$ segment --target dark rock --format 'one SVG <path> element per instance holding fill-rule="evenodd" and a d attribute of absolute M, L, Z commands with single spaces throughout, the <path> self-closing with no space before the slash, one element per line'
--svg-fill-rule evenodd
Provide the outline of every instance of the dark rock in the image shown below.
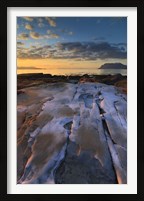
<path fill-rule="evenodd" d="M 70 142 L 67 149 L 67 154 L 65 160 L 57 170 L 55 176 L 55 182 L 58 184 L 106 184 L 116 184 L 117 182 L 116 176 L 114 171 L 112 167 L 111 170 L 107 170 L 103 168 L 99 161 L 93 157 L 92 157 L 90 153 L 86 151 L 81 152 L 80 156 L 79 154 L 78 156 L 77 152 L 79 148 L 75 143 L 71 142 Z"/>

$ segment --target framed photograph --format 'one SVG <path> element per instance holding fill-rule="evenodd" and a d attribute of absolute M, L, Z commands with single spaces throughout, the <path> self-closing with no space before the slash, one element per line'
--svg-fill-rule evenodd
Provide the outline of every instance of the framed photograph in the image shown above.
<path fill-rule="evenodd" d="M 122 2 L 107 1 L 67 3 L 62 2 L 34 1 L 1 1 L 1 66 L 5 66 L 1 70 L 1 98 L 2 145 L 2 196 L 3 200 L 20 198 L 35 200 L 55 200 L 59 199 L 74 200 L 141 200 L 143 196 L 142 188 L 143 184 L 142 172 L 143 168 L 143 124 L 142 120 L 143 106 L 142 96 L 143 90 L 143 49 L 144 35 L 142 27 L 144 18 L 143 13 L 144 5 L 142 1 L 126 1 Z"/>

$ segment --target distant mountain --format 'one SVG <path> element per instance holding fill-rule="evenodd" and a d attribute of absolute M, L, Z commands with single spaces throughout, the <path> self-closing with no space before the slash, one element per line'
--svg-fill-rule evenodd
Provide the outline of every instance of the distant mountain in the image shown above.
<path fill-rule="evenodd" d="M 99 69 L 127 69 L 127 65 L 125 65 L 121 63 L 106 63 L 102 65 Z"/>

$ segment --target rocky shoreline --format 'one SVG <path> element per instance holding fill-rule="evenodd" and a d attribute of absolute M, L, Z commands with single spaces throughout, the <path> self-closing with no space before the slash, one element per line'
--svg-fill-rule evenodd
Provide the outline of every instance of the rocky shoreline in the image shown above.
<path fill-rule="evenodd" d="M 117 88 L 117 84 L 125 81 L 127 77 L 120 75 L 92 76 L 88 75 L 78 76 L 55 76 L 40 74 L 18 75 L 17 115 L 17 182 L 20 184 L 105 184 L 127 184 L 127 100 L 126 91 L 123 91 L 121 86 Z"/>
<path fill-rule="evenodd" d="M 78 83 L 91 82 L 96 83 L 96 82 L 105 84 L 112 85 L 119 87 L 124 93 L 127 93 L 127 76 L 124 76 L 120 74 L 112 75 L 90 75 L 86 74 L 82 75 L 68 75 L 70 76 L 62 75 L 55 75 L 39 73 L 35 73 L 31 74 L 21 74 L 17 75 L 17 88 L 18 90 L 24 88 L 35 86 L 37 86 L 41 84 L 50 83 L 64 82 L 69 83 L 77 84 Z"/>

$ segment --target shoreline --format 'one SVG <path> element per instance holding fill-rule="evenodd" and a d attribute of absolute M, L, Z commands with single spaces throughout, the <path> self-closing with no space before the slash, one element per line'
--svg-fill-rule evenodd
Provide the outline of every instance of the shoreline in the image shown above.
<path fill-rule="evenodd" d="M 44 84 L 32 87 L 28 87 L 19 91 L 23 92 L 17 96 L 17 180 L 18 184 L 104 184 L 127 184 L 127 129 L 127 99 L 126 95 L 119 92 L 117 87 L 95 82 L 88 82 L 84 81 L 76 84 L 65 82 L 60 82 Z"/>
<path fill-rule="evenodd" d="M 48 83 L 54 83 L 63 82 L 75 84 L 80 83 L 90 82 L 107 84 L 108 85 L 113 85 L 119 88 L 122 92 L 126 94 L 127 92 L 127 77 L 128 76 L 119 74 L 111 75 L 112 74 L 104 75 L 96 75 L 90 74 L 92 75 L 87 74 L 79 75 L 55 75 L 39 73 L 30 73 L 26 74 L 18 74 L 17 77 L 17 85 L 18 95 L 20 92 L 18 91 L 24 88 L 36 86 Z"/>

